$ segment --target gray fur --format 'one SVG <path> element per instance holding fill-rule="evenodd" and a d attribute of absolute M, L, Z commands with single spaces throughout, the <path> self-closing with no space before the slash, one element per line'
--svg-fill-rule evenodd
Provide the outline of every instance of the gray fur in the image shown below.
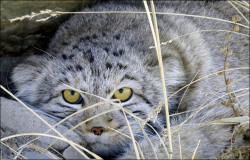
<path fill-rule="evenodd" d="M 76 111 L 101 101 L 100 99 L 83 93 L 84 105 L 71 105 L 65 102 L 61 95 L 61 91 L 69 88 L 62 84 L 58 80 L 80 90 L 97 95 L 106 99 L 111 99 L 115 90 L 124 87 L 131 87 L 135 93 L 131 99 L 123 104 L 125 108 L 135 113 L 141 111 L 137 116 L 143 119 L 147 118 L 153 106 L 163 101 L 162 90 L 158 64 L 155 49 L 148 49 L 154 44 L 146 14 L 119 14 L 79 14 L 75 15 L 61 26 L 52 40 L 46 53 L 52 56 L 32 57 L 15 69 L 12 78 L 17 87 L 17 95 L 25 101 L 45 111 L 58 117 L 63 118 Z M 194 77 L 198 79 L 213 72 L 223 69 L 223 58 L 225 53 L 219 50 L 220 46 L 226 43 L 224 36 L 225 32 L 215 32 L 203 33 L 198 32 L 178 39 L 167 45 L 162 47 L 162 52 L 168 97 L 182 87 L 190 83 Z M 100 126 L 107 128 L 111 126 L 124 133 L 129 134 L 124 117 L 120 111 L 115 111 L 94 119 L 79 127 L 85 144 L 90 150 L 104 157 L 120 156 L 131 142 L 110 129 L 99 137 L 88 131 L 94 126 Z M 192 129 L 186 125 L 179 133 L 184 133 L 182 142 L 189 153 L 194 149 L 198 139 L 202 139 L 199 154 L 200 158 L 215 158 L 216 152 L 228 144 L 231 133 L 231 126 L 210 126 L 199 129 Z M 184 34 L 206 29 L 217 29 L 232 30 L 233 24 L 199 18 L 190 18 L 181 16 L 157 15 L 161 42 L 166 41 Z M 230 19 L 236 12 L 225 2 L 208 3 L 202 2 L 158 2 L 155 9 L 159 12 L 169 12 L 204 15 L 204 16 Z M 222 77 L 217 78 L 213 76 L 190 86 L 180 106 L 179 111 L 191 110 L 198 107 L 209 97 L 205 93 L 212 93 L 224 86 Z M 249 57 L 247 48 L 248 42 L 246 37 L 233 34 L 229 47 L 235 53 L 230 64 L 234 67 L 240 67 L 248 65 L 247 61 Z M 232 109 L 219 105 L 215 107 L 210 107 L 199 112 L 188 123 L 193 125 L 197 123 L 204 123 L 216 119 L 233 116 Z M 83 11 L 121 10 L 134 11 L 145 11 L 141 2 L 133 5 L 108 2 Z M 105 104 L 86 111 L 82 114 L 70 120 L 74 125 L 92 116 L 114 108 L 112 104 Z M 175 113 L 182 97 L 183 91 L 169 99 L 170 112 Z M 133 131 L 137 140 L 141 138 L 141 133 L 136 133 L 139 127 L 132 117 L 128 116 Z M 189 115 L 179 116 L 174 116 L 172 120 L 173 128 L 182 122 Z M 235 79 L 248 73 L 235 71 L 229 78 Z M 249 82 L 247 80 L 233 86 L 237 89 L 248 86 Z M 164 126 L 164 110 L 158 117 L 158 121 Z M 134 158 L 133 152 L 129 151 L 124 158 Z M 160 148 L 158 146 L 159 156 L 164 159 Z M 174 142 L 178 142 L 176 134 L 173 134 Z M 247 30 L 241 29 L 242 33 L 248 34 Z M 146 148 L 146 152 L 149 158 L 154 158 L 149 155 Z M 176 155 L 179 149 L 174 149 Z M 141 141 L 142 145 L 147 142 Z"/>

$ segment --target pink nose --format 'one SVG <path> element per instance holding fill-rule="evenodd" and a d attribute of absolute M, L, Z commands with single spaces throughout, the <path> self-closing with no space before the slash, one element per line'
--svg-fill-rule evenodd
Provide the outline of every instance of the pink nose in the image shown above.
<path fill-rule="evenodd" d="M 102 127 L 94 127 L 90 130 L 96 135 L 100 135 L 106 130 Z"/>

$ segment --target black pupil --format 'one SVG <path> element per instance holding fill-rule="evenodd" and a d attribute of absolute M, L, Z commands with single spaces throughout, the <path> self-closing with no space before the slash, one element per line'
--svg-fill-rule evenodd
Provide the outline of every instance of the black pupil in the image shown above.
<path fill-rule="evenodd" d="M 123 93 L 123 89 L 119 89 L 119 93 Z"/>
<path fill-rule="evenodd" d="M 71 91 L 70 94 L 73 95 L 75 94 L 75 91 Z"/>

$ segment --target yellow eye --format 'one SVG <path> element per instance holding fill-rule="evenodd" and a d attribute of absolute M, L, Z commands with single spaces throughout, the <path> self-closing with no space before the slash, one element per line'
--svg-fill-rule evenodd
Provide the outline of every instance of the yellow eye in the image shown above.
<path fill-rule="evenodd" d="M 81 95 L 77 92 L 73 90 L 67 89 L 65 90 L 63 90 L 62 93 L 64 100 L 68 103 L 74 104 L 78 104 L 82 103 L 83 99 Z"/>
<path fill-rule="evenodd" d="M 128 101 L 132 96 L 133 92 L 131 88 L 130 88 L 125 87 L 121 88 L 115 91 L 114 96 L 113 94 L 113 98 L 118 99 L 120 99 L 122 103 L 123 102 Z"/>

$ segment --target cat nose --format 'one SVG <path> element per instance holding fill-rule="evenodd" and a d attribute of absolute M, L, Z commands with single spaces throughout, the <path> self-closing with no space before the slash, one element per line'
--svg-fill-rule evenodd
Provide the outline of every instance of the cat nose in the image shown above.
<path fill-rule="evenodd" d="M 90 130 L 96 135 L 100 135 L 106 130 L 102 127 L 94 127 Z"/>

